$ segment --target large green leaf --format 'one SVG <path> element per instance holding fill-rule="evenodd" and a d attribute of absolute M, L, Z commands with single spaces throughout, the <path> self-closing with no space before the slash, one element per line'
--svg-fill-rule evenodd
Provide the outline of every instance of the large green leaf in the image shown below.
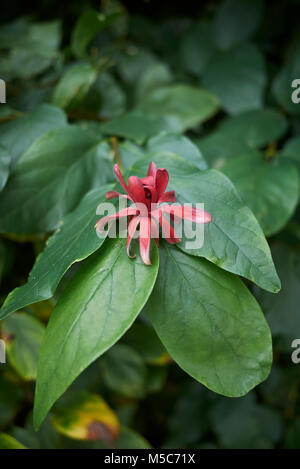
<path fill-rule="evenodd" d="M 173 81 L 173 77 L 170 69 L 168 65 L 163 63 L 158 62 L 147 68 L 140 76 L 138 81 L 136 85 L 135 96 L 135 102 L 139 102 L 157 88 L 168 85 Z"/>
<path fill-rule="evenodd" d="M 141 356 L 130 347 L 122 344 L 117 344 L 106 353 L 101 360 L 101 366 L 104 382 L 109 389 L 123 396 L 135 398 L 140 398 L 144 397 L 146 388 L 147 369 Z"/>
<path fill-rule="evenodd" d="M 181 64 L 185 70 L 194 75 L 199 76 L 205 71 L 208 64 L 216 50 L 215 45 L 213 40 L 211 24 L 203 21 L 194 24 L 188 32 L 184 36 L 179 50 Z"/>
<path fill-rule="evenodd" d="M 61 226 L 49 240 L 43 252 L 39 255 L 33 268 L 29 276 L 28 282 L 23 286 L 17 288 L 10 293 L 0 311 L 0 318 L 2 319 L 11 313 L 28 305 L 37 302 L 50 298 L 54 293 L 59 282 L 66 271 L 73 263 L 83 260 L 99 248 L 103 242 L 105 238 L 99 238 L 96 234 L 94 226 L 99 216 L 96 215 L 96 209 L 98 204 L 105 200 L 105 194 L 112 186 L 103 186 L 88 193 L 76 209 L 64 219 Z"/>
<path fill-rule="evenodd" d="M 221 49 L 228 49 L 252 37 L 261 22 L 263 13 L 263 4 L 262 0 L 227 0 L 221 3 L 213 23 L 213 36 L 217 46 Z"/>
<path fill-rule="evenodd" d="M 7 148 L 2 145 L 0 145 L 0 191 L 2 190 L 6 183 L 9 175 L 11 161 L 11 157 L 7 149 Z"/>
<path fill-rule="evenodd" d="M 39 359 L 34 415 L 35 426 L 38 427 L 55 401 L 87 366 L 102 354 L 120 338 L 130 326 L 146 302 L 153 288 L 158 270 L 158 253 L 155 245 L 151 255 L 153 266 L 145 266 L 138 255 L 136 259 L 131 259 L 126 255 L 125 240 L 110 239 L 105 244 L 101 251 L 90 257 L 77 273 L 63 293 L 53 312 L 47 328 Z"/>
<path fill-rule="evenodd" d="M 149 113 L 158 117 L 165 116 L 170 116 L 176 120 L 182 131 L 195 126 L 208 119 L 218 111 L 219 105 L 217 98 L 213 94 L 206 90 L 183 84 L 179 84 L 162 87 L 155 90 L 149 95 L 138 105 L 138 109 L 146 113 Z"/>
<path fill-rule="evenodd" d="M 13 163 L 23 154 L 36 139 L 48 131 L 62 127 L 67 125 L 66 116 L 62 110 L 54 106 L 46 104 L 43 104 L 30 113 L 19 118 L 1 125 L 0 128 L 0 137 L 1 145 L 5 147 L 11 157 Z"/>
<path fill-rule="evenodd" d="M 133 348 L 138 351 L 139 355 L 149 364 L 156 365 L 163 365 L 167 363 L 169 357 L 165 349 L 154 330 L 146 315 L 147 320 L 147 324 L 145 321 L 136 321 L 130 329 L 125 336 L 123 340 Z"/>
<path fill-rule="evenodd" d="M 118 82 L 113 75 L 107 72 L 101 72 L 98 76 L 96 81 L 89 93 L 88 98 L 94 103 L 98 94 L 99 101 L 100 105 L 97 109 L 101 117 L 106 119 L 116 117 L 124 113 L 126 109 L 126 97 L 125 93 Z"/>
<path fill-rule="evenodd" d="M 280 288 L 280 283 L 272 259 L 269 247 L 261 228 L 254 215 L 241 199 L 235 188 L 226 176 L 215 170 L 197 171 L 195 167 L 178 156 L 170 154 L 159 154 L 150 156 L 159 166 L 163 166 L 169 171 L 170 179 L 168 189 L 175 190 L 177 203 L 204 203 L 204 207 L 212 216 L 212 222 L 204 226 L 204 243 L 201 248 L 187 249 L 186 244 L 187 238 L 183 237 L 182 242 L 177 246 L 194 256 L 204 257 L 213 262 L 221 268 L 245 277 L 251 280 L 267 290 L 277 292 Z M 131 173 L 140 176 L 145 175 L 149 160 L 144 159 L 137 162 L 132 169 Z"/>
<path fill-rule="evenodd" d="M 264 108 L 264 109 L 245 112 L 238 116 L 228 118 L 223 121 L 219 128 L 225 133 L 233 139 L 241 135 L 249 146 L 255 148 L 264 146 L 281 138 L 286 133 L 288 126 L 288 120 L 279 112 L 272 109 Z"/>
<path fill-rule="evenodd" d="M 263 94 L 267 80 L 263 55 L 260 52 L 253 44 L 244 44 L 231 50 L 217 54 L 210 60 L 208 67 L 203 77 L 203 83 L 205 87 L 213 92 L 219 99 L 222 105 L 227 112 L 234 114 L 238 114 L 245 111 L 256 109 L 262 107 L 263 99 Z"/>
<path fill-rule="evenodd" d="M 262 155 L 258 153 L 232 160 L 221 169 L 231 180 L 246 203 L 253 212 L 258 220 L 265 234 L 269 236 L 274 234 L 282 229 L 292 215 L 298 202 L 299 196 L 299 179 L 296 167 L 281 160 L 272 161 L 272 162 L 264 160 Z"/>
<path fill-rule="evenodd" d="M 295 136 L 286 142 L 284 146 L 282 151 L 281 156 L 286 158 L 291 161 L 295 164 L 298 170 L 298 171 L 300 175 L 300 136 Z"/>
<path fill-rule="evenodd" d="M 205 260 L 189 256 L 175 247 L 170 247 L 165 244 L 160 247 L 160 269 L 155 287 L 148 303 L 149 315 L 156 331 L 171 356 L 187 373 L 215 392 L 231 397 L 240 397 L 268 377 L 272 360 L 272 345 L 270 331 L 258 304 L 242 281 L 235 276 L 222 270 Z"/>
<path fill-rule="evenodd" d="M 282 291 L 276 297 L 268 293 L 258 289 L 254 291 L 268 319 L 273 335 L 280 338 L 281 348 L 290 353 L 292 352 L 291 344 L 294 339 L 299 337 L 300 327 L 299 305 L 300 297 L 300 256 L 298 252 L 287 246 L 278 244 L 274 246 L 272 251 L 282 282 Z"/>
<path fill-rule="evenodd" d="M 25 19 L 21 19 L 7 25 L 2 32 L 0 41 L 2 47 L 10 49 L 1 59 L 0 64 L 0 74 L 2 78 L 9 80 L 14 78 L 27 79 L 44 71 L 54 62 L 58 54 L 57 50 L 61 39 L 61 25 L 60 21 L 55 21 L 35 23 L 31 23 Z"/>
<path fill-rule="evenodd" d="M 98 73 L 97 68 L 87 63 L 78 63 L 68 69 L 62 77 L 54 90 L 53 101 L 54 104 L 63 108 L 72 109 L 77 107 L 82 101 L 95 81 Z"/>
<path fill-rule="evenodd" d="M 38 356 L 45 330 L 45 326 L 36 319 L 24 313 L 20 314 L 16 314 L 6 319 L 3 323 L 3 332 L 5 337 L 7 337 L 7 354 L 9 362 L 24 380 L 34 380 L 36 377 Z"/>
<path fill-rule="evenodd" d="M 207 164 L 202 155 L 200 151 L 194 143 L 186 137 L 180 134 L 168 133 L 163 133 L 158 135 L 151 138 L 148 142 L 145 151 L 146 152 L 151 154 L 151 153 L 159 151 L 167 151 L 176 154 L 193 163 L 198 168 L 202 170 L 207 169 Z"/>
<path fill-rule="evenodd" d="M 64 215 L 74 209 L 86 192 L 93 188 L 98 187 L 108 182 L 112 177 L 112 156 L 110 146 L 105 142 L 101 142 L 96 135 L 77 126 L 70 126 L 51 131 L 36 140 L 23 156 L 18 161 L 0 197 L 0 232 L 31 233 L 49 231 L 56 229 Z"/>
<path fill-rule="evenodd" d="M 118 148 L 122 165 L 125 170 L 129 168 L 139 159 L 146 156 L 145 153 L 144 148 L 140 146 L 129 140 L 125 140 L 122 142 L 118 142 Z"/>
<path fill-rule="evenodd" d="M 288 126 L 286 118 L 278 112 L 270 109 L 262 109 L 260 110 L 248 111 L 237 116 L 231 117 L 223 120 L 216 130 L 212 132 L 207 136 L 197 141 L 197 143 L 206 160 L 214 167 L 219 168 L 229 159 L 248 154 L 253 154 L 252 148 L 259 148 L 279 139 L 285 134 Z"/>
<path fill-rule="evenodd" d="M 275 443 L 279 441 L 282 433 L 283 425 L 279 412 L 265 405 L 256 403 L 254 393 L 252 393 L 241 399 L 219 402 L 214 408 L 212 412 L 212 421 L 222 447 L 233 449 L 271 449 Z"/>
<path fill-rule="evenodd" d="M 139 111 L 134 110 L 101 125 L 100 130 L 104 133 L 110 135 L 114 135 L 134 140 L 136 143 L 141 144 L 148 138 L 165 130 L 174 131 L 179 131 L 180 129 L 178 122 L 163 116 L 158 116 Z"/>

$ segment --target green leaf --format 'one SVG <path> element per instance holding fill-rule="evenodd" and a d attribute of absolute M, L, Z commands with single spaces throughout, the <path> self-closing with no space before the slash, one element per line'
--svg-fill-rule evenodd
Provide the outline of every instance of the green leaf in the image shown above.
<path fill-rule="evenodd" d="M 276 297 L 266 292 L 256 289 L 255 293 L 258 300 L 262 306 L 268 320 L 273 335 L 280 338 L 284 350 L 290 354 L 293 350 L 291 346 L 292 341 L 299 336 L 297 334 L 300 329 L 300 319 L 298 311 L 298 307 L 300 299 L 300 256 L 298 252 L 286 246 L 278 244 L 274 246 L 272 251 L 279 274 L 282 281 L 282 290 Z"/>
<path fill-rule="evenodd" d="M 16 47 L 22 44 L 24 37 L 28 31 L 30 24 L 28 17 L 21 17 L 11 22 L 2 24 L 0 31 L 0 49 L 6 49 Z"/>
<path fill-rule="evenodd" d="M 59 401 L 55 407 L 52 422 L 55 429 L 62 434 L 73 439 L 93 441 L 102 441 L 111 446 L 115 443 L 120 431 L 120 425 L 117 417 L 101 396 L 94 394 L 90 394 L 83 391 L 73 392 L 67 394 Z"/>
<path fill-rule="evenodd" d="M 188 380 L 186 384 L 184 383 L 183 388 L 177 398 L 173 409 L 170 415 L 167 423 L 169 434 L 165 447 L 172 448 L 183 447 L 195 447 L 195 442 L 202 440 L 209 428 L 209 418 L 210 402 L 211 396 L 216 397 L 210 392 L 194 380 Z"/>
<path fill-rule="evenodd" d="M 164 347 L 158 337 L 156 333 L 150 323 L 148 324 L 140 321 L 136 321 L 124 337 L 124 341 L 136 350 L 144 359 L 148 364 L 157 365 L 163 365 L 167 362 L 169 357 Z"/>
<path fill-rule="evenodd" d="M 105 134 L 118 136 L 134 140 L 137 144 L 141 144 L 150 137 L 159 133 L 164 130 L 174 131 L 178 131 L 179 129 L 178 123 L 165 117 L 159 117 L 139 111 L 131 111 L 124 115 L 114 119 L 101 125 L 100 130 Z"/>
<path fill-rule="evenodd" d="M 291 423 L 286 434 L 284 446 L 285 449 L 299 449 L 300 447 L 300 442 L 299 438 L 300 432 L 300 417 L 296 417 Z"/>
<path fill-rule="evenodd" d="M 124 240 L 109 239 L 105 244 L 104 249 L 94 254 L 79 270 L 62 295 L 53 312 L 48 325 L 39 360 L 34 412 L 34 420 L 36 429 L 41 424 L 52 405 L 82 371 L 116 342 L 131 325 L 149 297 L 156 279 L 158 268 L 158 253 L 155 245 L 151 257 L 153 265 L 149 266 L 144 265 L 139 257 L 131 260 L 127 255 Z"/>
<path fill-rule="evenodd" d="M 178 155 L 182 157 L 188 161 L 194 164 L 198 169 L 203 170 L 207 169 L 207 164 L 202 155 L 200 151 L 194 143 L 186 137 L 182 135 L 178 134 L 167 133 L 163 133 L 158 135 L 151 138 L 148 142 L 145 151 L 146 153 L 150 153 L 149 157 L 151 157 L 151 153 L 161 151 L 165 151 L 173 153 Z"/>
<path fill-rule="evenodd" d="M 37 138 L 51 130 L 66 126 L 67 122 L 65 113 L 60 109 L 54 106 L 46 104 L 43 104 L 29 114 L 9 122 L 0 125 L 0 136 L 1 146 L 3 146 L 7 149 L 13 164 L 24 153 Z"/>
<path fill-rule="evenodd" d="M 6 319 L 3 323 L 3 329 L 4 337 L 7 337 L 6 349 L 9 362 L 22 378 L 26 380 L 33 380 L 36 378 L 38 355 L 45 331 L 45 327 L 36 319 L 24 313 L 16 314 Z"/>
<path fill-rule="evenodd" d="M 129 428 L 123 426 L 122 425 L 120 434 L 118 439 L 116 443 L 116 448 L 119 449 L 150 449 L 152 448 L 150 444 L 143 436 L 139 434 L 135 431 Z"/>
<path fill-rule="evenodd" d="M 145 71 L 146 70 L 160 63 L 156 56 L 151 52 L 147 49 L 144 49 L 140 47 L 132 46 L 134 47 L 128 47 L 121 51 L 118 55 L 118 59 L 116 64 L 118 71 L 125 83 L 131 86 L 135 87 L 137 82 Z"/>
<path fill-rule="evenodd" d="M 96 80 L 98 72 L 96 68 L 90 64 L 86 63 L 80 63 L 74 65 L 68 69 L 62 77 L 54 90 L 53 103 L 58 106 L 70 110 L 76 108 L 83 100 L 91 87 Z"/>
<path fill-rule="evenodd" d="M 0 433 L 0 448 L 1 450 L 10 449 L 14 450 L 19 449 L 28 449 L 24 446 L 14 438 L 11 436 L 5 433 Z"/>
<path fill-rule="evenodd" d="M 9 175 L 10 169 L 11 157 L 6 147 L 2 145 L 0 145 L 0 191 L 3 189 L 7 181 Z"/>
<path fill-rule="evenodd" d="M 100 108 L 97 109 L 100 116 L 106 119 L 110 119 L 118 116 L 124 113 L 126 109 L 126 96 L 123 90 L 113 75 L 106 72 L 104 72 L 99 74 L 95 83 L 91 89 L 89 95 L 93 101 L 95 98 L 95 93 L 99 93 Z"/>
<path fill-rule="evenodd" d="M 283 148 L 282 152 L 280 156 L 284 157 L 292 161 L 296 166 L 298 170 L 298 171 L 300 175 L 300 137 L 298 136 L 294 136 L 286 142 Z"/>
<path fill-rule="evenodd" d="M 238 114 L 245 111 L 261 108 L 263 103 L 263 95 L 267 80 L 263 55 L 260 52 L 253 44 L 244 44 L 227 52 L 223 52 L 215 55 L 210 61 L 207 69 L 203 77 L 203 85 L 218 97 L 224 109 L 231 114 Z"/>
<path fill-rule="evenodd" d="M 158 116 L 169 116 L 176 120 L 182 131 L 195 126 L 210 118 L 218 111 L 219 105 L 217 98 L 211 93 L 206 90 L 183 84 L 179 84 L 162 87 L 155 90 L 140 103 L 137 108 L 143 112 Z"/>
<path fill-rule="evenodd" d="M 99 203 L 105 201 L 105 194 L 113 186 L 104 186 L 100 189 L 95 189 L 87 194 L 76 209 L 64 219 L 61 226 L 49 240 L 43 252 L 39 255 L 31 272 L 27 283 L 23 286 L 17 288 L 10 293 L 7 298 L 0 311 L 0 318 L 2 319 L 13 312 L 33 303 L 45 300 L 53 296 L 60 280 L 65 273 L 73 263 L 83 260 L 99 248 L 106 238 L 99 238 L 96 234 L 94 226 L 99 217 L 96 213 L 96 209 Z"/>
<path fill-rule="evenodd" d="M 151 157 L 160 167 L 164 167 L 169 171 L 170 179 L 168 190 L 175 190 L 177 202 L 181 204 L 186 203 L 204 203 L 204 209 L 212 215 L 212 221 L 204 226 L 204 243 L 201 248 L 187 249 L 187 237 L 183 235 L 183 240 L 178 246 L 191 255 L 204 257 L 224 269 L 247 278 L 269 291 L 276 292 L 280 290 L 280 283 L 272 259 L 268 244 L 260 227 L 252 212 L 242 201 L 235 188 L 227 177 L 216 170 L 198 171 L 194 166 L 175 155 L 169 154 L 158 154 Z M 144 159 L 137 162 L 132 169 L 130 173 L 141 176 L 146 174 L 147 166 L 150 160 Z"/>
<path fill-rule="evenodd" d="M 217 46 L 221 49 L 227 50 L 240 43 L 252 37 L 258 28 L 261 22 L 263 13 L 263 2 L 260 0 L 227 0 L 221 3 L 213 23 L 213 36 Z"/>
<path fill-rule="evenodd" d="M 216 50 L 211 29 L 211 24 L 203 21 L 195 24 L 184 34 L 179 53 L 180 53 L 180 60 L 183 67 L 186 71 L 196 76 L 201 76 L 206 69 L 208 64 Z"/>
<path fill-rule="evenodd" d="M 272 162 L 264 160 L 262 155 L 258 153 L 239 158 L 232 160 L 225 165 L 222 170 L 232 181 L 245 202 L 252 211 L 258 220 L 266 236 L 273 235 L 282 229 L 293 214 L 299 199 L 299 180 L 297 169 L 292 165 L 280 159 Z"/>
<path fill-rule="evenodd" d="M 121 344 L 118 344 L 111 348 L 103 357 L 101 361 L 101 366 L 103 374 L 103 378 L 105 383 L 109 389 L 123 396 L 137 398 L 141 398 L 145 395 L 147 371 L 142 358 L 129 346 Z"/>
<path fill-rule="evenodd" d="M 152 92 L 154 90 L 159 87 L 165 86 L 172 82 L 173 78 L 172 73 L 168 65 L 163 63 L 158 62 L 149 67 L 139 76 L 139 80 L 136 84 L 135 101 L 139 102 Z"/>
<path fill-rule="evenodd" d="M 252 148 L 259 148 L 279 139 L 287 132 L 288 124 L 286 118 L 278 112 L 270 109 L 263 109 L 261 110 L 249 111 L 223 120 L 216 130 L 205 137 L 196 142 L 205 158 L 213 167 L 220 168 L 229 159 L 249 154 L 253 154 Z"/>
<path fill-rule="evenodd" d="M 139 146 L 132 142 L 128 140 L 123 140 L 125 141 L 118 142 L 118 149 L 120 154 L 120 158 L 122 163 L 123 168 L 126 169 L 130 168 L 137 160 L 143 157 L 145 157 L 145 152 L 143 147 Z"/>
<path fill-rule="evenodd" d="M 286 132 L 288 128 L 288 121 L 282 114 L 277 111 L 270 109 L 259 110 L 246 112 L 238 116 L 232 117 L 224 120 L 220 127 L 222 131 L 232 138 L 236 138 L 240 135 L 242 135 L 247 144 L 251 147 L 256 148 L 264 146 L 281 138 Z"/>
<path fill-rule="evenodd" d="M 25 50 L 31 51 L 42 57 L 50 59 L 54 57 L 59 46 L 61 38 L 61 22 L 56 20 L 57 21 L 44 22 L 32 23 L 29 25 L 28 32 L 23 37 L 19 37 L 19 43 L 15 46 Z"/>
<path fill-rule="evenodd" d="M 0 232 L 31 233 L 50 231 L 57 228 L 64 215 L 73 210 L 87 191 L 104 184 L 112 179 L 112 158 L 110 146 L 105 142 L 101 142 L 97 136 L 76 126 L 70 126 L 51 131 L 36 140 L 23 156 L 18 161 L 5 188 L 0 197 Z"/>
<path fill-rule="evenodd" d="M 212 420 L 214 427 L 222 446 L 226 448 L 235 449 L 272 449 L 274 444 L 279 441 L 282 433 L 283 422 L 280 417 L 279 413 L 265 405 L 257 404 L 254 399 L 254 395 L 252 393 L 241 399 L 220 402 L 213 410 L 212 415 Z"/>
<path fill-rule="evenodd" d="M 229 397 L 240 397 L 268 377 L 272 360 L 272 345 L 270 331 L 258 304 L 242 281 L 235 276 L 220 269 L 205 260 L 189 256 L 176 248 L 164 244 L 160 249 L 160 269 L 156 284 L 148 303 L 149 315 L 158 335 L 172 357 L 184 371 L 213 391 Z"/>
<path fill-rule="evenodd" d="M 1 43 L 2 47 L 11 49 L 4 56 L 0 62 L 0 73 L 2 78 L 9 80 L 16 78 L 27 79 L 43 72 L 52 64 L 57 57 L 57 51 L 61 38 L 61 25 L 60 21 L 55 21 L 36 23 L 31 23 L 21 19 L 7 25 L 4 34 L 4 43 Z"/>
<path fill-rule="evenodd" d="M 22 402 L 25 398 L 24 391 L 20 386 L 16 386 L 15 377 L 6 367 L 1 369 L 0 380 L 0 425 L 2 429 L 6 426 L 9 426 L 14 419 Z M 4 372 L 6 368 L 7 372 Z"/>
<path fill-rule="evenodd" d="M 288 58 L 282 68 L 273 80 L 272 89 L 273 94 L 278 104 L 284 108 L 284 110 L 291 114 L 296 116 L 300 114 L 300 110 L 299 103 L 295 103 L 292 99 L 292 92 L 299 88 L 298 85 L 296 89 L 292 87 L 292 82 L 300 76 L 300 49 L 299 44 L 296 49 Z"/>
<path fill-rule="evenodd" d="M 72 51 L 75 56 L 80 59 L 84 58 L 86 55 L 86 51 L 87 47 L 93 38 L 100 32 L 105 28 L 111 24 L 119 15 L 120 17 L 120 12 L 116 12 L 106 15 L 100 14 L 95 10 L 90 9 L 85 11 L 84 11 L 77 21 L 71 36 L 71 45 Z"/>
<path fill-rule="evenodd" d="M 123 3 L 118 0 L 111 0 L 105 3 L 101 3 L 101 13 L 108 17 L 116 15 L 116 21 L 113 21 L 109 28 L 109 32 L 113 35 L 114 38 L 122 40 L 128 33 L 128 28 L 129 18 L 128 13 Z"/>

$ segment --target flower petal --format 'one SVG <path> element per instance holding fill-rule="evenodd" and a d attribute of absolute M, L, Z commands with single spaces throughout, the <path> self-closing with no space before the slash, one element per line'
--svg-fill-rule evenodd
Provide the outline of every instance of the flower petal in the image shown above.
<path fill-rule="evenodd" d="M 133 200 L 128 195 L 122 194 L 115 191 L 108 191 L 106 194 L 106 199 L 110 199 L 117 198 L 121 197 L 131 199 L 129 200 Z"/>
<path fill-rule="evenodd" d="M 128 181 L 129 189 L 129 190 L 133 197 L 134 202 L 139 203 L 145 204 L 146 206 L 146 201 L 144 187 L 141 180 L 136 176 L 130 176 Z"/>
<path fill-rule="evenodd" d="M 140 217 L 140 231 L 139 235 L 140 253 L 143 262 L 147 265 L 151 265 L 150 255 L 151 233 L 151 222 L 149 217 Z"/>
<path fill-rule="evenodd" d="M 189 206 L 171 205 L 165 205 L 159 208 L 163 213 L 168 213 L 172 215 L 176 218 L 185 219 L 197 223 L 209 223 L 212 219 L 211 215 L 207 212 L 201 209 L 197 209 L 193 207 Z"/>
<path fill-rule="evenodd" d="M 127 252 L 128 256 L 132 258 L 137 257 L 135 256 L 131 256 L 130 253 L 130 245 L 141 219 L 140 217 L 134 217 L 130 222 L 128 226 L 127 248 Z"/>
<path fill-rule="evenodd" d="M 164 193 L 167 187 L 169 180 L 169 175 L 167 170 L 163 168 L 159 169 L 158 169 L 156 173 L 156 181 L 155 183 L 158 196 L 159 199 Z"/>
<path fill-rule="evenodd" d="M 175 203 L 176 201 L 175 191 L 170 191 L 162 194 L 162 196 L 158 199 L 157 203 L 169 202 L 170 203 Z"/>
<path fill-rule="evenodd" d="M 151 217 L 151 239 L 152 237 L 155 241 L 158 248 L 159 246 L 159 228 L 157 223 L 153 217 Z"/>
<path fill-rule="evenodd" d="M 126 184 L 119 167 L 118 164 L 115 164 L 114 167 L 114 171 L 121 185 L 128 195 L 132 198 L 132 193 L 131 195 L 128 187 L 127 184 Z"/>
<path fill-rule="evenodd" d="M 171 244 L 175 244 L 180 242 L 181 240 L 178 236 L 174 228 L 170 223 L 165 217 L 163 217 L 161 209 L 160 208 L 151 212 L 151 216 L 158 221 L 162 228 L 163 234 L 165 239 Z"/>
<path fill-rule="evenodd" d="M 154 188 L 155 184 L 155 178 L 152 176 L 147 176 L 143 178 L 142 179 L 142 183 L 146 186 L 153 186 Z"/>
<path fill-rule="evenodd" d="M 140 211 L 133 207 L 129 207 L 129 208 L 124 209 L 115 214 L 107 216 L 104 217 L 97 221 L 97 222 L 95 226 L 96 230 L 100 233 L 103 232 L 104 229 L 106 225 L 110 220 L 114 220 L 118 219 L 122 217 L 126 217 L 132 215 L 138 215 Z"/>
<path fill-rule="evenodd" d="M 150 200 L 151 198 L 151 203 L 155 203 L 157 199 L 157 192 L 154 186 L 151 186 L 145 185 L 144 188 L 146 191 L 146 198 L 147 196 L 147 189 L 151 195 Z M 149 208 L 151 208 L 150 206 Z"/>
<path fill-rule="evenodd" d="M 148 167 L 147 176 L 152 176 L 154 178 L 156 177 L 157 167 L 155 163 L 154 162 L 150 162 L 149 166 Z"/>

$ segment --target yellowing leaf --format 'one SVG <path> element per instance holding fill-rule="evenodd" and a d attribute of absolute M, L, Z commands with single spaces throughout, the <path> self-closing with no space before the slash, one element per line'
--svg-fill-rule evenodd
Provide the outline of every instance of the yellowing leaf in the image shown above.
<path fill-rule="evenodd" d="M 100 440 L 109 446 L 112 446 L 119 435 L 120 430 L 120 426 L 118 418 L 112 410 L 106 403 L 101 396 L 84 392 L 74 392 L 66 395 L 61 401 L 63 405 L 57 405 L 53 419 L 53 425 L 59 432 L 70 438 L 81 440 L 86 440 L 95 441 Z"/>

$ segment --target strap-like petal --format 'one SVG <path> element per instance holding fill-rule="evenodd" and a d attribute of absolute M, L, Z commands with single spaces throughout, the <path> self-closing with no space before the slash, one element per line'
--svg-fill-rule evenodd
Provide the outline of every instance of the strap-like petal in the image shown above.
<path fill-rule="evenodd" d="M 151 222 L 149 217 L 140 217 L 140 231 L 139 235 L 140 253 L 143 262 L 147 265 L 151 265 L 150 255 L 151 233 Z"/>
<path fill-rule="evenodd" d="M 131 256 L 130 253 L 130 245 L 141 219 L 140 217 L 136 216 L 130 222 L 128 226 L 127 248 L 127 252 L 128 256 L 132 258 L 137 257 L 135 256 Z"/>
<path fill-rule="evenodd" d="M 167 213 L 175 216 L 175 218 L 184 219 L 197 223 L 209 223 L 212 219 L 211 215 L 207 212 L 201 209 L 197 209 L 193 207 L 189 206 L 171 205 L 164 205 L 157 210 L 161 210 L 162 213 Z"/>
<path fill-rule="evenodd" d="M 133 200 L 128 195 L 119 193 L 115 191 L 108 191 L 106 194 L 106 199 L 110 200 L 110 199 L 122 197 L 120 198 L 128 198 L 129 200 Z"/>
<path fill-rule="evenodd" d="M 175 244 L 180 242 L 181 240 L 178 236 L 174 228 L 170 223 L 163 215 L 161 210 L 160 208 L 151 212 L 151 216 L 158 221 L 162 228 L 164 238 L 171 244 Z"/>
<path fill-rule="evenodd" d="M 114 167 L 114 171 L 121 185 L 128 195 L 132 198 L 132 194 L 131 194 L 129 189 L 123 177 L 119 167 L 118 164 L 115 164 Z"/>
<path fill-rule="evenodd" d="M 110 220 L 114 220 L 118 219 L 122 217 L 126 217 L 132 215 L 138 215 L 140 211 L 133 207 L 129 207 L 120 211 L 115 214 L 106 216 L 97 221 L 96 225 L 95 226 L 96 230 L 100 233 L 103 232 L 106 225 Z"/>

